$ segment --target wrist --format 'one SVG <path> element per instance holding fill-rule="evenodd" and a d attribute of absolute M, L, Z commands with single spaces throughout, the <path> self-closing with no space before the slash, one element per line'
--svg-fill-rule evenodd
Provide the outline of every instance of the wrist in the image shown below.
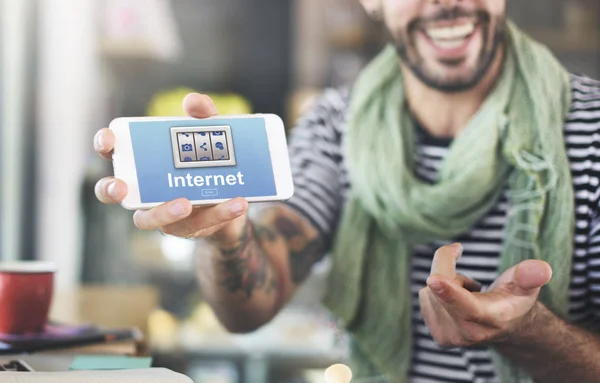
<path fill-rule="evenodd" d="M 219 235 L 219 233 L 216 233 L 211 236 L 205 239 L 210 244 L 216 249 L 220 251 L 224 251 L 226 252 L 234 250 L 240 247 L 242 240 L 242 236 L 233 238 L 223 235 Z"/>
<path fill-rule="evenodd" d="M 546 329 L 552 325 L 552 313 L 541 303 L 537 300 L 530 310 L 523 316 L 509 327 L 505 334 L 496 341 L 496 346 L 503 347 L 509 347 L 513 346 L 520 347 L 533 344 L 542 337 L 546 336 Z"/>
<path fill-rule="evenodd" d="M 226 224 L 210 236 L 205 239 L 218 250 L 228 252 L 238 249 L 244 245 L 254 234 L 252 225 L 247 216 L 242 216 L 235 220 Z"/>

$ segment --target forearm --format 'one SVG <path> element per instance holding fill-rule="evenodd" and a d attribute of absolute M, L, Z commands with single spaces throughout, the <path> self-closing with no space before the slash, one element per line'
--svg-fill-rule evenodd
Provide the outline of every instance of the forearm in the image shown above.
<path fill-rule="evenodd" d="M 537 382 L 552 383 L 575 382 L 582 383 L 596 383 L 600 381 L 600 337 L 592 333 L 568 323 L 558 317 L 540 303 L 537 303 L 524 322 L 512 335 L 498 344 L 497 350 L 512 360 L 531 375 Z"/>
<path fill-rule="evenodd" d="M 246 220 L 240 232 L 233 236 L 234 240 L 219 240 L 214 238 L 200 246 L 202 253 L 197 257 L 199 283 L 205 299 L 211 306 L 221 322 L 232 332 L 249 332 L 270 321 L 292 296 L 296 288 L 310 272 L 310 267 L 323 251 L 322 242 L 316 230 L 301 218 L 281 205 L 273 205 L 260 211 L 256 216 Z"/>
<path fill-rule="evenodd" d="M 227 243 L 212 241 L 203 241 L 201 245 L 202 253 L 197 258 L 197 268 L 198 278 L 204 298 L 229 331 L 238 332 L 250 331 L 269 321 L 279 308 L 282 297 L 282 284 L 276 269 L 265 252 L 261 243 L 266 240 L 260 236 L 268 235 L 268 230 L 256 224 L 248 219 L 239 238 L 233 242 Z"/>

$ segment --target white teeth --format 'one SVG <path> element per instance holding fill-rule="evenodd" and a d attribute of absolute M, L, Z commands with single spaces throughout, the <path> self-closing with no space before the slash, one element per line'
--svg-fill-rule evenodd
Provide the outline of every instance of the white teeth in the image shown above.
<path fill-rule="evenodd" d="M 429 28 L 425 31 L 431 39 L 436 40 L 449 40 L 464 39 L 474 31 L 475 27 L 474 23 L 470 23 L 462 25 L 451 27 L 433 28 Z M 436 41 L 436 43 L 440 43 L 440 41 Z"/>
<path fill-rule="evenodd" d="M 435 45 L 443 49 L 451 49 L 456 48 L 464 44 L 464 40 L 435 40 Z"/>

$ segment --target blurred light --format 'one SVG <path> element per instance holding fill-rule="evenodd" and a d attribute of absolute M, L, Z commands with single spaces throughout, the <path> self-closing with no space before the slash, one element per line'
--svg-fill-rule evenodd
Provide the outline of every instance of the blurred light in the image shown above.
<path fill-rule="evenodd" d="M 335 364 L 326 369 L 325 374 L 325 383 L 349 383 L 352 379 L 352 374 L 351 370 L 348 366 L 341 364 Z"/>
<path fill-rule="evenodd" d="M 161 249 L 164 257 L 168 260 L 173 263 L 179 264 L 180 263 L 187 263 L 192 261 L 193 256 L 195 249 L 195 242 L 190 240 L 171 236 L 164 236 L 161 241 Z"/>

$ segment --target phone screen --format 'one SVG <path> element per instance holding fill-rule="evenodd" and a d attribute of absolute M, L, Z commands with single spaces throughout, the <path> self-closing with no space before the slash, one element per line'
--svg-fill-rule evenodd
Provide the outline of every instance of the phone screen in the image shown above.
<path fill-rule="evenodd" d="M 277 195 L 276 185 L 264 118 L 259 117 L 246 118 L 168 121 L 146 121 L 129 123 L 134 158 L 140 194 L 141 203 L 161 203 L 179 198 L 194 200 L 226 199 L 238 197 L 269 197 Z"/>

